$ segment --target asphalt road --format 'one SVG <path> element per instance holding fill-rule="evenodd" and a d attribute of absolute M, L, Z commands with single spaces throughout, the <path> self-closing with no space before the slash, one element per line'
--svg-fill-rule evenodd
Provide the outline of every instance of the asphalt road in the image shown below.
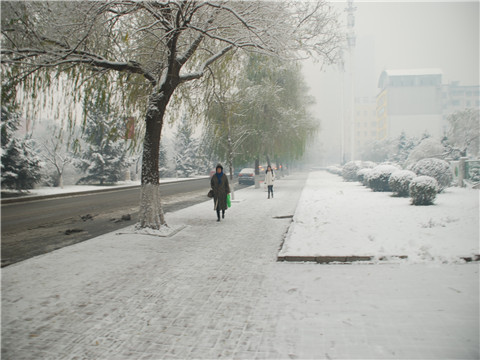
<path fill-rule="evenodd" d="M 117 189 L 93 193 L 57 198 L 2 204 L 1 210 L 1 267 L 5 266 L 104 234 L 134 224 L 137 220 L 140 195 L 140 187 L 135 188 Z M 166 213 L 190 206 L 208 199 L 206 195 L 210 186 L 208 178 L 161 184 L 162 202 Z"/>

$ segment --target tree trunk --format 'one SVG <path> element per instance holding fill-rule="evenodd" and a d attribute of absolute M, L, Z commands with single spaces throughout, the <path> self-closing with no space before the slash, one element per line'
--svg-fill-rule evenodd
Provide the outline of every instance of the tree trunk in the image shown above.
<path fill-rule="evenodd" d="M 260 187 L 259 180 L 260 182 L 259 175 L 259 161 L 258 157 L 255 161 L 255 179 L 255 188 L 260 188 Z"/>
<path fill-rule="evenodd" d="M 141 179 L 141 193 L 139 219 L 137 226 L 141 228 L 150 228 L 158 230 L 163 226 L 167 226 L 164 216 L 159 186 L 159 153 L 160 141 L 163 124 L 163 119 L 168 101 L 173 91 L 173 89 L 167 97 L 156 94 L 152 95 L 149 104 L 149 110 L 146 116 L 146 128 L 143 149 L 143 153 Z"/>

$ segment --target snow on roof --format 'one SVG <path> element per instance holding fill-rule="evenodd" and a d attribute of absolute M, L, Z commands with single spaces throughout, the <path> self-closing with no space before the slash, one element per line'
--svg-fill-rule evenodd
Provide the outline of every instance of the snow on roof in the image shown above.
<path fill-rule="evenodd" d="M 387 78 L 391 77 L 402 76 L 417 76 L 442 75 L 443 73 L 441 69 L 437 68 L 426 68 L 422 69 L 387 69 L 383 70 L 379 78 L 378 87 L 383 89 Z"/>
<path fill-rule="evenodd" d="M 437 68 L 426 68 L 424 69 L 387 69 L 383 71 L 382 76 L 384 72 L 387 76 L 407 76 L 434 75 L 442 75 L 443 73 L 441 69 Z"/>

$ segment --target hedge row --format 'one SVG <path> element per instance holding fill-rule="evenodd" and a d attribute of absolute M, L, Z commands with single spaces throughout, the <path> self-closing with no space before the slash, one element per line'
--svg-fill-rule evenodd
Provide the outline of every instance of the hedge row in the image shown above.
<path fill-rule="evenodd" d="M 452 176 L 448 162 L 440 159 L 430 158 L 421 160 L 415 164 L 408 170 L 403 170 L 393 164 L 383 164 L 375 166 L 373 163 L 363 163 L 359 161 L 346 163 L 341 169 L 336 167 L 336 171 L 328 170 L 342 176 L 345 181 L 359 181 L 374 191 L 392 191 L 396 196 L 405 197 L 411 196 L 413 205 L 428 205 L 433 204 L 436 194 L 442 191 L 452 183 Z"/>

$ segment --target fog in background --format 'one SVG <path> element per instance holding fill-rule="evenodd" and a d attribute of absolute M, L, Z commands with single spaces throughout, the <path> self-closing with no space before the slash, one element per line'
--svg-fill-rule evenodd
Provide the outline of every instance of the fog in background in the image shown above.
<path fill-rule="evenodd" d="M 461 2 L 457 1 L 441 2 L 392 2 L 388 1 L 376 2 L 353 1 L 354 6 L 356 45 L 354 49 L 354 85 L 355 97 L 366 97 L 375 98 L 379 92 L 378 83 L 380 75 L 384 69 L 413 69 L 436 68 L 443 71 L 442 84 L 459 81 L 461 85 L 479 85 L 479 1 Z M 349 117 L 350 85 L 349 75 L 351 70 L 348 49 L 344 49 L 345 73 L 340 72 L 339 66 L 331 66 L 322 70 L 320 65 L 307 60 L 304 64 L 304 71 L 312 94 L 316 99 L 315 114 L 321 121 L 321 129 L 313 152 L 321 155 L 321 165 L 341 162 L 341 127 L 342 109 L 345 116 Z M 347 13 L 343 10 L 347 7 L 347 2 L 335 2 L 334 5 L 341 15 L 341 21 L 346 32 Z M 342 108 L 342 84 L 344 84 Z"/>

